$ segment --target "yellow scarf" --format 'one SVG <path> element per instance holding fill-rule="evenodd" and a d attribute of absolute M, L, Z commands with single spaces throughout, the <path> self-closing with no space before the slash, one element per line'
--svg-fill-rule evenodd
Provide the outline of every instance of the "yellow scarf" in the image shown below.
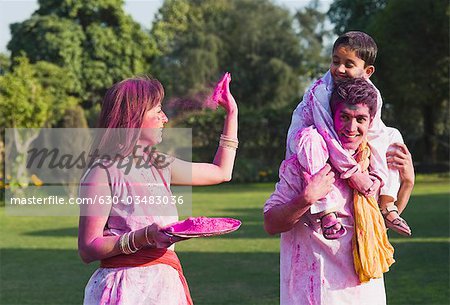
<path fill-rule="evenodd" d="M 388 272 L 389 268 L 395 261 L 393 257 L 394 249 L 388 240 L 386 227 L 377 202 L 373 197 L 367 198 L 354 189 L 354 208 L 355 228 L 352 243 L 355 270 L 359 277 L 361 283 L 367 282 L 373 278 L 381 278 L 384 272 Z M 360 146 L 355 157 L 356 161 L 360 164 L 362 171 L 366 171 L 369 166 L 370 149 L 365 140 Z"/>

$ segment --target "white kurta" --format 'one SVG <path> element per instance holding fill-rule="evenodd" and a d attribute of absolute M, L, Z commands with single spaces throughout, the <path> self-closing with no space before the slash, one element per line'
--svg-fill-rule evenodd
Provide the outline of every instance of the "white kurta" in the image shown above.
<path fill-rule="evenodd" d="M 315 126 L 326 142 L 330 156 L 330 161 L 344 180 L 349 177 L 358 169 L 357 164 L 351 156 L 341 147 L 336 133 L 333 127 L 333 122 L 330 105 L 330 98 L 333 87 L 333 81 L 331 73 L 328 71 L 323 77 L 314 82 L 304 95 L 302 101 L 293 112 L 292 118 L 287 137 L 287 146 L 286 157 L 288 158 L 293 154 L 298 153 L 297 146 L 297 142 L 295 138 L 299 131 L 310 126 Z M 393 197 L 395 201 L 399 187 L 398 179 L 399 181 L 398 171 L 388 170 L 385 156 L 389 145 L 389 140 L 390 132 L 381 119 L 382 98 L 377 89 L 377 110 L 371 126 L 368 131 L 368 141 L 371 148 L 371 155 L 373 166 L 372 174 L 379 177 L 383 181 L 384 185 L 381 189 L 380 195 L 388 195 Z"/>
<path fill-rule="evenodd" d="M 372 280 L 361 285 L 354 269 L 352 251 L 352 237 L 354 232 L 353 203 L 353 192 L 348 186 L 346 181 L 337 177 L 335 184 L 337 189 L 336 196 L 338 216 L 347 230 L 347 235 L 335 240 L 328 240 L 324 238 L 320 230 L 320 224 L 316 221 L 317 217 L 313 216 L 308 212 L 302 216 L 299 222 L 289 231 L 281 234 L 280 257 L 280 287 L 281 305 L 386 305 L 386 299 L 383 279 Z M 264 213 L 275 206 L 287 203 L 302 190 L 304 183 L 300 174 L 301 168 L 295 155 L 283 162 L 280 168 L 280 180 L 276 185 L 276 190 L 265 204 Z"/>

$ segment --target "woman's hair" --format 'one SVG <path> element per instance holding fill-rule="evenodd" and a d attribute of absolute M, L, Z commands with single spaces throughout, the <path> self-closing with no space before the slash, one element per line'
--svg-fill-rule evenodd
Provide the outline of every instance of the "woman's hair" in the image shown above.
<path fill-rule="evenodd" d="M 143 118 L 146 111 L 153 108 L 164 99 L 164 90 L 162 85 L 158 80 L 147 77 L 137 77 L 123 80 L 115 84 L 107 90 L 102 102 L 102 107 L 98 123 L 98 128 L 140 128 L 142 124 Z"/>
<path fill-rule="evenodd" d="M 135 77 L 120 81 L 108 89 L 102 101 L 102 105 L 97 126 L 99 129 L 91 151 L 97 149 L 100 154 L 107 154 L 113 158 L 117 155 L 124 157 L 128 156 L 133 150 L 140 135 L 140 131 L 146 111 L 155 107 L 164 99 L 164 90 L 162 84 L 156 79 L 148 77 Z"/>
<path fill-rule="evenodd" d="M 337 83 L 334 87 L 331 95 L 330 102 L 331 110 L 334 116 L 337 106 L 342 103 L 349 105 L 365 104 L 369 109 L 369 113 L 372 119 L 375 115 L 377 110 L 377 92 L 374 86 L 364 79 L 362 78 L 355 78 L 353 79 L 348 79 Z"/>
<path fill-rule="evenodd" d="M 340 35 L 334 43 L 332 51 L 334 52 L 339 46 L 343 46 L 348 48 L 356 53 L 357 57 L 361 59 L 365 62 L 365 67 L 370 65 L 374 65 L 377 54 L 377 46 L 373 38 L 369 35 L 363 32 L 359 31 L 351 31 Z"/>

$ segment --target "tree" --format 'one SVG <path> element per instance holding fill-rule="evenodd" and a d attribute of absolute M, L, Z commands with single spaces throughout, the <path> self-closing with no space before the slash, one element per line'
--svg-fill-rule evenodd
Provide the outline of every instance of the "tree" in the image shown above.
<path fill-rule="evenodd" d="M 302 71 L 300 76 L 306 86 L 314 79 L 315 79 L 321 75 L 328 69 L 330 62 L 329 48 L 325 47 L 324 44 L 327 39 L 331 38 L 331 31 L 325 28 L 326 13 L 321 12 L 319 9 L 319 0 L 312 0 L 306 7 L 296 12 L 295 19 L 297 21 L 298 35 L 302 54 L 301 71 Z"/>
<path fill-rule="evenodd" d="M 327 14 L 330 20 L 335 25 L 335 34 L 340 35 L 351 30 L 365 30 L 376 13 L 381 10 L 386 6 L 387 0 L 334 0 L 329 9 Z"/>
<path fill-rule="evenodd" d="M 242 102 L 240 107 L 259 108 L 269 105 L 277 107 L 297 100 L 300 94 L 298 76 L 301 58 L 299 43 L 292 26 L 293 19 L 289 12 L 265 0 L 202 1 L 172 0 L 165 2 L 153 24 L 152 35 L 156 41 L 160 56 L 156 58 L 154 63 L 157 74 L 164 82 L 169 96 L 189 94 L 194 95 L 207 89 L 211 82 L 217 79 L 223 71 L 233 72 L 234 94 Z"/>
<path fill-rule="evenodd" d="M 217 136 L 220 132 L 223 122 L 223 112 L 191 111 L 199 108 L 205 91 L 211 88 L 210 83 L 216 80 L 223 71 L 232 72 L 232 91 L 239 104 L 240 110 L 240 145 L 234 178 L 240 181 L 253 181 L 275 179 L 279 162 L 284 156 L 285 137 L 292 112 L 299 101 L 307 81 L 326 71 L 329 55 L 324 56 L 322 48 L 323 36 L 327 32 L 323 27 L 325 15 L 318 12 L 318 2 L 314 2 L 304 10 L 300 11 L 295 17 L 288 11 L 267 0 L 198 1 L 172 0 L 165 2 L 155 19 L 151 33 L 159 52 L 153 64 L 157 76 L 162 80 L 168 97 L 182 97 L 177 107 L 187 111 L 181 111 L 171 123 L 178 127 L 193 127 L 193 159 L 197 161 L 209 158 L 217 147 Z"/>
<path fill-rule="evenodd" d="M 52 118 L 52 106 L 53 98 L 43 87 L 36 76 L 36 72 L 34 68 L 25 57 L 17 57 L 16 64 L 12 71 L 0 76 L 0 125 L 4 128 L 13 128 L 9 134 L 14 140 L 14 147 L 6 145 L 5 160 L 11 160 L 12 165 L 11 168 L 15 172 L 8 173 L 20 183 L 27 183 L 27 177 L 24 157 L 28 148 L 31 144 L 39 135 L 39 130 L 35 129 L 42 127 Z M 17 151 L 17 156 L 9 158 L 13 151 Z M 18 130 L 18 128 L 28 128 L 23 130 Z M 2 145 L 5 140 L 1 139 Z"/>
<path fill-rule="evenodd" d="M 9 179 L 12 184 L 17 183 L 21 186 L 26 186 L 29 182 L 30 177 L 27 171 L 26 162 L 27 153 L 34 141 L 44 141 L 46 137 L 39 137 L 41 128 L 49 127 L 59 122 L 62 127 L 87 127 L 83 112 L 79 106 L 76 98 L 67 94 L 70 89 L 71 84 L 65 69 L 42 60 L 32 65 L 26 57 L 15 57 L 12 68 L 0 76 L 0 127 L 8 128 L 7 139 L 3 138 L 3 129 L 0 138 L 0 161 L 8 160 L 7 174 L 12 178 Z M 80 135 L 84 131 L 80 131 L 79 138 L 61 139 L 67 143 L 63 146 L 70 151 L 70 147 L 80 147 L 80 141 L 89 137 Z"/>
<path fill-rule="evenodd" d="M 406 131 L 405 138 L 413 143 L 421 144 L 424 162 L 431 163 L 438 161 L 438 152 L 441 151 L 443 159 L 448 159 L 449 113 L 449 97 L 448 93 L 449 83 L 449 6 L 448 1 L 441 0 L 433 1 L 407 0 L 396 0 L 388 3 L 386 7 L 376 15 L 369 29 L 373 34 L 379 46 L 379 57 L 377 61 L 376 81 L 384 97 L 385 103 L 391 107 L 392 122 Z"/>
<path fill-rule="evenodd" d="M 12 57 L 18 56 L 21 52 L 25 53 L 32 63 L 44 60 L 58 65 L 66 69 L 71 79 L 73 94 L 89 104 L 99 100 L 105 89 L 121 79 L 149 71 L 148 63 L 155 50 L 149 37 L 133 19 L 122 10 L 123 0 L 104 0 L 98 1 L 76 0 L 39 0 L 39 9 L 27 20 L 11 25 L 12 38 L 8 45 Z"/>

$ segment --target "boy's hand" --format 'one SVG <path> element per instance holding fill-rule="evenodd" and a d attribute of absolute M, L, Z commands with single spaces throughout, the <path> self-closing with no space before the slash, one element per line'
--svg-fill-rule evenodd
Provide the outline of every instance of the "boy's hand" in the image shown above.
<path fill-rule="evenodd" d="M 357 191 L 365 196 L 367 196 L 367 194 L 372 193 L 370 190 L 374 184 L 374 182 L 369 175 L 370 174 L 358 172 L 352 175 L 348 180 L 350 186 Z M 377 191 L 379 187 L 380 186 L 378 186 Z"/>
<path fill-rule="evenodd" d="M 378 177 L 373 176 L 369 174 L 369 176 L 373 182 L 372 186 L 369 189 L 364 195 L 366 196 L 364 197 L 371 197 L 375 196 L 378 192 L 381 186 L 381 182 Z"/>
<path fill-rule="evenodd" d="M 310 205 L 314 203 L 323 198 L 331 191 L 333 183 L 335 182 L 334 173 L 331 169 L 331 165 L 327 164 L 319 171 L 315 175 L 310 175 L 303 171 L 303 175 L 306 187 L 303 191 L 303 195 L 306 202 Z"/>

